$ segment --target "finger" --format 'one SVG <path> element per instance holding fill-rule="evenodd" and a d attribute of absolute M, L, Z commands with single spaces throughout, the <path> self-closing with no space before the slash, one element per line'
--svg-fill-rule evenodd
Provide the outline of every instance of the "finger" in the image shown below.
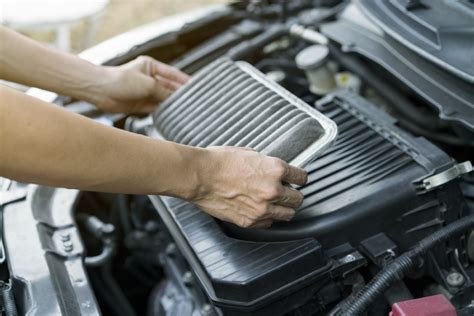
<path fill-rule="evenodd" d="M 257 151 L 253 148 L 249 147 L 236 147 L 236 148 L 247 151 L 251 151 L 255 152 Z"/>
<path fill-rule="evenodd" d="M 271 204 L 269 207 L 269 212 L 270 212 L 273 219 L 276 220 L 287 221 L 291 220 L 294 216 L 295 214 L 295 210 L 291 208 L 279 205 Z"/>
<path fill-rule="evenodd" d="M 146 105 L 142 107 L 138 110 L 137 114 L 147 114 L 155 111 L 156 109 L 159 105 L 159 103 L 155 103 L 155 104 Z"/>
<path fill-rule="evenodd" d="M 282 193 L 280 197 L 275 203 L 276 204 L 287 207 L 292 208 L 297 208 L 302 204 L 304 197 L 302 193 L 290 187 L 286 186 L 282 186 Z"/>
<path fill-rule="evenodd" d="M 165 78 L 161 76 L 157 75 L 154 76 L 154 77 L 163 87 L 172 91 L 176 91 L 178 89 L 182 86 L 182 84 L 175 81 L 172 81 Z"/>
<path fill-rule="evenodd" d="M 191 77 L 178 69 L 168 65 L 155 60 L 154 60 L 153 64 L 152 73 L 153 76 L 158 75 L 165 78 L 178 83 L 184 84 L 188 81 L 189 81 Z"/>
<path fill-rule="evenodd" d="M 153 97 L 155 100 L 156 101 L 162 101 L 169 97 L 174 91 L 162 86 L 160 82 L 156 81 L 155 86 L 152 92 L 153 93 Z"/>
<path fill-rule="evenodd" d="M 307 172 L 303 169 L 296 167 L 287 164 L 285 173 L 282 178 L 282 181 L 293 184 L 302 185 L 306 184 L 307 180 Z"/>
<path fill-rule="evenodd" d="M 267 220 L 262 220 L 257 222 L 249 227 L 252 227 L 250 228 L 262 229 L 271 227 L 272 223 L 273 225 L 273 220 L 271 219 L 265 219 Z"/>

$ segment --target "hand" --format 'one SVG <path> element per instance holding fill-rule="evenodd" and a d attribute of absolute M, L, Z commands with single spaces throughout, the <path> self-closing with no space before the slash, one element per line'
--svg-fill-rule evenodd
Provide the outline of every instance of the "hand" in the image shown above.
<path fill-rule="evenodd" d="M 147 56 L 141 56 L 121 66 L 113 67 L 104 67 L 108 79 L 101 87 L 102 92 L 96 104 L 98 108 L 105 112 L 138 113 L 147 113 L 151 112 L 172 93 L 188 81 L 190 77 L 179 70 Z"/>
<path fill-rule="evenodd" d="M 291 184 L 304 185 L 307 180 L 307 173 L 302 169 L 291 166 L 280 159 L 266 156 L 249 149 L 233 147 L 213 147 L 208 149 L 211 157 L 200 176 L 201 180 L 200 192 L 191 200 L 204 211 L 213 216 L 225 221 L 231 222 L 241 227 L 266 228 L 272 225 L 274 220 L 288 221 L 292 219 L 295 213 L 294 209 L 300 206 L 303 200 L 303 195 L 298 191 L 285 184 Z"/>

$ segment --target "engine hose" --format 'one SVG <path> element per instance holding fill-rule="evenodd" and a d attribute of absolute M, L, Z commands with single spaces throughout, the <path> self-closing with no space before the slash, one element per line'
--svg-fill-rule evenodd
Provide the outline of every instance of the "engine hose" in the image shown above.
<path fill-rule="evenodd" d="M 102 249 L 101 253 L 95 256 L 90 256 L 85 258 L 84 261 L 85 265 L 89 267 L 95 267 L 102 266 L 112 258 L 115 252 L 116 247 L 115 236 L 115 227 L 111 224 L 105 223 L 96 217 L 88 214 L 81 213 L 77 215 L 78 220 L 82 223 L 85 229 L 94 237 L 102 242 Z"/>
<path fill-rule="evenodd" d="M 84 258 L 84 262 L 87 267 L 96 267 L 104 265 L 107 262 L 112 259 L 113 255 L 114 255 L 116 246 L 114 240 L 112 239 L 107 239 L 102 241 L 103 243 L 103 247 L 101 253 L 95 256 L 91 256 L 87 257 Z"/>
<path fill-rule="evenodd" d="M 240 60 L 245 59 L 255 54 L 266 45 L 271 42 L 289 33 L 288 27 L 283 24 L 276 24 L 271 27 L 264 32 L 257 36 L 249 40 L 244 41 L 238 45 L 234 47 L 227 52 L 227 56 L 233 60 Z"/>
<path fill-rule="evenodd" d="M 11 285 L 3 281 L 0 281 L 0 305 L 2 305 L 4 313 L 7 316 L 16 316 L 18 315 L 16 306 Z"/>
<path fill-rule="evenodd" d="M 108 261 L 107 263 L 100 268 L 100 274 L 102 282 L 98 288 L 101 292 L 105 299 L 110 309 L 112 310 L 114 315 L 122 315 L 133 316 L 137 315 L 134 309 L 129 300 L 121 288 L 112 274 L 112 262 Z"/>
<path fill-rule="evenodd" d="M 403 279 L 415 266 L 419 258 L 432 248 L 437 245 L 445 242 L 449 239 L 457 235 L 461 234 L 474 227 L 474 215 L 470 215 L 454 222 L 442 228 L 436 232 L 422 239 L 410 250 L 401 255 L 375 276 L 372 280 L 356 293 L 351 295 L 343 301 L 338 304 L 328 315 L 334 316 L 359 315 L 364 312 L 368 308 L 375 298 L 384 293 L 393 283 Z"/>

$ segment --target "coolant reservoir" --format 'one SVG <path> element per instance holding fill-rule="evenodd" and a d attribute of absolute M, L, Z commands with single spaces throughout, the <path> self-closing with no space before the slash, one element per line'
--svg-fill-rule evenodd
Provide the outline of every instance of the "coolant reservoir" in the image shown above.
<path fill-rule="evenodd" d="M 329 55 L 329 50 L 327 46 L 323 45 L 312 45 L 299 52 L 296 57 L 296 63 L 299 69 L 304 70 L 310 85 L 310 91 L 318 95 L 324 95 L 332 91 L 337 88 L 337 86 L 334 78 L 334 74 L 328 66 L 327 62 Z"/>

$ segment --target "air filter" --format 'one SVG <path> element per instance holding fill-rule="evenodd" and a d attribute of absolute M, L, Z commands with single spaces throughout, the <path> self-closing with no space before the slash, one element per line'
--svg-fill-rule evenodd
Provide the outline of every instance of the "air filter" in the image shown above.
<path fill-rule="evenodd" d="M 226 58 L 221 58 L 203 68 L 185 85 L 164 102 L 153 115 L 155 128 L 162 138 L 183 144 L 200 147 L 215 146 L 233 146 L 250 147 L 270 156 L 278 157 L 296 166 L 301 166 L 313 159 L 331 144 L 336 137 L 337 129 L 335 123 L 269 79 L 248 63 L 240 61 L 236 62 Z"/>

